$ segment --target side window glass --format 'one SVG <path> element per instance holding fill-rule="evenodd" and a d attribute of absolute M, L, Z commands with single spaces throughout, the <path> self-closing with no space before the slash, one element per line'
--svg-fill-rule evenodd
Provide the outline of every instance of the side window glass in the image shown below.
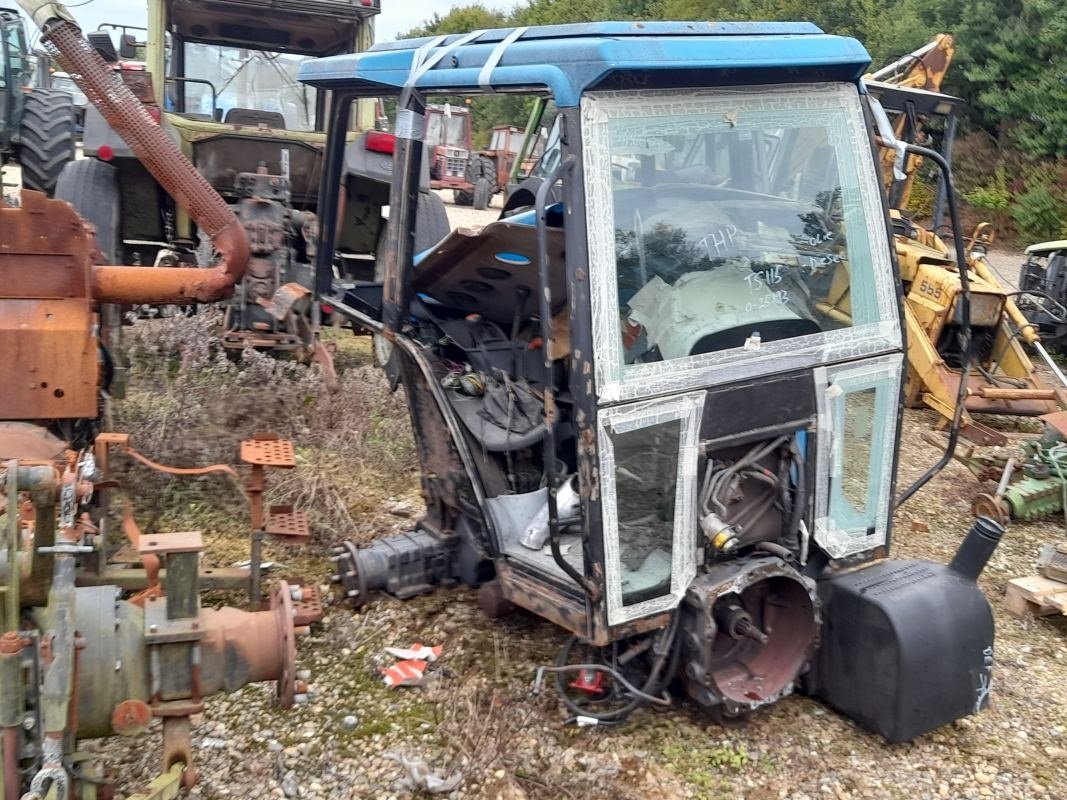
<path fill-rule="evenodd" d="M 705 393 L 699 392 L 605 409 L 598 416 L 602 509 L 602 528 L 608 620 L 613 625 L 676 607 L 696 572 L 696 481 L 700 422 Z"/>
<path fill-rule="evenodd" d="M 896 357 L 858 367 L 816 370 L 816 386 L 819 414 L 818 474 L 826 489 L 816 494 L 815 539 L 833 558 L 867 550 L 884 542 L 887 535 L 890 480 L 893 462 L 895 425 L 876 426 L 874 421 L 892 419 L 899 396 L 901 359 Z"/>
<path fill-rule="evenodd" d="M 622 602 L 625 607 L 670 592 L 670 583 L 675 511 L 677 492 L 677 462 L 681 433 L 681 420 L 674 420 L 617 434 L 613 440 L 615 455 L 618 515 L 619 554 L 622 567 Z"/>

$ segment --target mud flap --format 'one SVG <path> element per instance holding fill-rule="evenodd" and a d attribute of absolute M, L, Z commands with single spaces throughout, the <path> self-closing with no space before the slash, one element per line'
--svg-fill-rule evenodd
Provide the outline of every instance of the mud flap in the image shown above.
<path fill-rule="evenodd" d="M 990 605 L 975 583 L 940 564 L 915 560 L 887 560 L 819 581 L 823 609 L 821 643 L 806 681 L 807 691 L 863 726 L 894 742 L 909 741 L 937 727 L 981 710 L 988 704 L 993 660 L 994 625 Z"/>

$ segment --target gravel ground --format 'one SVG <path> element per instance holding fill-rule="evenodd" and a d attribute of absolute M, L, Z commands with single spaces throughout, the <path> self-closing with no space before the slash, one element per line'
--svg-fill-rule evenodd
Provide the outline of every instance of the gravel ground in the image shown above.
<path fill-rule="evenodd" d="M 270 688 L 257 686 L 211 702 L 195 729 L 194 747 L 203 778 L 191 796 L 216 799 L 258 793 L 273 797 L 334 798 L 401 798 L 421 796 L 404 788 L 405 770 L 395 758 L 422 758 L 443 777 L 461 773 L 464 783 L 448 796 L 458 798 L 796 798 L 1067 798 L 1067 627 L 1047 620 L 1016 619 L 1004 613 L 1003 590 L 1008 578 L 1031 573 L 1039 544 L 1063 535 L 1060 519 L 1037 525 L 1013 525 L 980 581 L 995 610 L 998 634 L 992 708 L 903 745 L 889 745 L 807 697 L 791 697 L 760 713 L 743 729 L 724 730 L 685 705 L 662 712 L 640 712 L 621 728 L 577 730 L 561 726 L 563 715 L 549 692 L 534 697 L 531 686 L 536 666 L 550 661 L 564 638 L 554 626 L 522 613 L 494 622 L 480 614 L 472 590 L 447 588 L 406 602 L 380 596 L 358 613 L 331 604 L 322 625 L 300 643 L 300 667 L 312 670 L 311 703 L 284 713 L 273 708 Z M 968 503 L 978 484 L 955 463 L 897 514 L 895 555 L 948 560 L 971 520 Z M 446 645 L 432 682 L 424 688 L 387 690 L 374 672 L 384 662 L 381 647 L 416 642 Z M 938 455 L 921 437 L 933 422 L 933 414 L 907 412 L 901 466 L 902 484 L 920 474 Z M 152 774 L 157 752 L 145 740 L 101 742 L 129 788 Z M 419 510 L 410 500 L 396 500 L 359 523 L 383 534 L 404 528 Z M 308 571 L 323 580 L 323 547 L 308 554 Z"/>
<path fill-rule="evenodd" d="M 405 760 L 420 759 L 443 778 L 461 776 L 459 786 L 443 797 L 512 800 L 530 798 L 746 798 L 750 800 L 836 798 L 1067 798 L 1067 627 L 1060 621 L 1012 618 L 1004 611 L 1003 594 L 1007 579 L 1031 573 L 1039 544 L 1064 536 L 1061 519 L 1012 526 L 979 583 L 993 606 L 998 633 L 991 709 L 903 745 L 889 745 L 811 699 L 793 696 L 756 715 L 744 728 L 725 730 L 685 705 L 663 711 L 640 711 L 626 725 L 609 729 L 568 729 L 551 690 L 535 696 L 531 691 L 536 665 L 551 662 L 564 637 L 551 625 L 523 612 L 492 622 L 477 609 L 474 591 L 444 588 L 406 602 L 380 596 L 358 612 L 330 604 L 322 624 L 299 643 L 299 666 L 312 672 L 309 704 L 282 712 L 272 706 L 273 687 L 255 686 L 209 702 L 194 726 L 194 750 L 202 780 L 190 795 L 199 798 L 270 797 L 396 799 L 423 796 L 405 787 Z M 955 462 L 896 515 L 895 555 L 947 561 L 970 523 L 969 500 L 980 488 L 969 472 Z M 159 727 L 142 738 L 92 741 L 87 747 L 105 752 L 117 775 L 121 797 L 151 779 L 158 767 Z M 380 683 L 381 647 L 417 642 L 446 646 L 425 687 L 389 690 Z M 937 459 L 938 451 L 921 437 L 934 423 L 933 413 L 906 412 L 899 483 L 906 484 Z M 420 512 L 413 490 L 358 518 L 358 529 L 382 535 L 409 527 Z M 286 553 L 284 560 L 326 590 L 328 547 L 351 532 L 335 530 L 304 551 Z M 447 206 L 453 226 L 485 225 L 496 213 Z M 1007 252 L 995 255 L 995 266 L 1012 276 L 1020 259 Z"/>
<path fill-rule="evenodd" d="M 447 190 L 440 190 L 436 192 L 446 204 L 446 211 L 452 228 L 467 227 L 478 227 L 483 226 L 497 219 L 503 206 L 503 194 L 497 194 L 491 200 L 489 208 L 483 211 L 479 211 L 471 207 L 458 206 L 452 203 L 452 192 Z"/>

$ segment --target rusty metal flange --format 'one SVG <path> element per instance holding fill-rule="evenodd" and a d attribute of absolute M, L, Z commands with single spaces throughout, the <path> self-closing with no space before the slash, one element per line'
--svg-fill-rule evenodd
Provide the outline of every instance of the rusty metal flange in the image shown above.
<path fill-rule="evenodd" d="M 989 493 L 979 493 L 973 500 L 971 506 L 972 511 L 976 517 L 988 516 L 1004 526 L 1010 524 L 1011 519 L 1010 508 L 1003 498 Z"/>
<path fill-rule="evenodd" d="M 271 610 L 276 614 L 281 660 L 281 670 L 276 687 L 276 694 L 279 704 L 283 708 L 292 707 L 296 692 L 296 650 L 294 624 L 295 613 L 290 585 L 285 581 L 279 581 L 272 590 L 270 600 Z"/>

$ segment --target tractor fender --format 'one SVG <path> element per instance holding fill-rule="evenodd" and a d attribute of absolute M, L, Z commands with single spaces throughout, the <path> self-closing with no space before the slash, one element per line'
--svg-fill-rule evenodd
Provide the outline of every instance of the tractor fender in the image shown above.
<path fill-rule="evenodd" d="M 367 132 L 363 132 L 346 145 L 344 156 L 344 175 L 379 183 L 392 184 L 394 159 L 391 153 L 378 152 L 367 149 Z M 420 172 L 419 188 L 424 191 L 429 189 L 430 184 L 428 160 L 424 149 Z"/>
<path fill-rule="evenodd" d="M 543 177 L 532 176 L 525 179 L 517 185 L 509 185 L 503 209 L 500 216 L 504 218 L 530 209 L 535 205 L 537 192 L 543 182 Z M 546 204 L 550 205 L 561 200 L 561 193 L 558 186 L 554 186 L 550 192 Z"/>

